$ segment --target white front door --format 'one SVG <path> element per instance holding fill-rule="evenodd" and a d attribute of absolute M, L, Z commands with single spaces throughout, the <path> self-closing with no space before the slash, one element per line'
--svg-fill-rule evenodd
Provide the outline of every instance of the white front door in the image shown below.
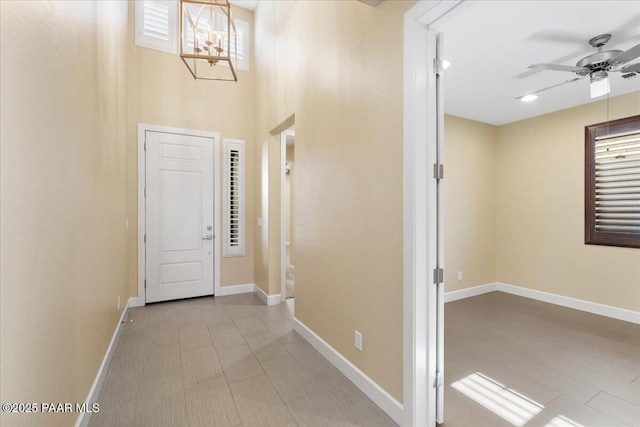
<path fill-rule="evenodd" d="M 146 303 L 209 295 L 214 295 L 214 143 L 213 138 L 162 132 L 146 131 Z"/>

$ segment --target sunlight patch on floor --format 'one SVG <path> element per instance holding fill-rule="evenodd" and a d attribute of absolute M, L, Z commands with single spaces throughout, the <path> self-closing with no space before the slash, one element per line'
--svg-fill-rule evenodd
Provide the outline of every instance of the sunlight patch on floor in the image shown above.
<path fill-rule="evenodd" d="M 554 418 L 548 423 L 543 427 L 584 427 L 583 425 L 572 420 L 564 416 L 560 415 Z"/>
<path fill-rule="evenodd" d="M 503 385 L 481 373 L 477 372 L 453 383 L 452 387 L 507 421 L 518 427 L 522 427 L 545 408 L 544 406 Z M 548 427 L 556 427 L 575 426 L 575 424 L 549 424 Z"/>

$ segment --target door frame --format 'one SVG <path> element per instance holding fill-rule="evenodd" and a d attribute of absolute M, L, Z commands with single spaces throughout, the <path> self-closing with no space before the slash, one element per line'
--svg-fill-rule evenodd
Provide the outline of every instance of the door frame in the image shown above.
<path fill-rule="evenodd" d="M 286 273 L 288 265 L 285 261 L 286 247 L 286 226 L 285 205 L 286 177 L 286 140 L 287 136 L 294 135 L 295 137 L 295 131 L 289 128 L 280 134 L 280 177 L 281 181 L 280 190 L 280 270 L 280 284 L 281 302 L 286 301 Z M 289 192 L 289 206 L 292 202 L 292 194 Z M 289 217 L 289 221 L 291 222 L 293 218 Z"/>
<path fill-rule="evenodd" d="M 146 131 L 210 138 L 213 140 L 213 149 L 214 157 L 213 161 L 214 217 L 214 295 L 219 295 L 220 289 L 221 236 L 222 238 L 220 195 L 221 168 L 220 157 L 220 133 L 214 132 L 170 127 L 138 123 L 138 206 L 138 225 L 137 246 L 138 268 L 137 280 L 138 284 L 138 295 L 134 306 L 144 306 L 146 302 L 146 292 L 144 283 L 146 276 L 146 246 L 144 240 L 146 229 L 146 208 L 144 192 L 146 179 L 146 153 L 144 148 Z"/>
<path fill-rule="evenodd" d="M 447 1 L 421 0 L 404 14 L 404 54 L 403 105 L 404 109 L 403 138 L 403 302 L 404 359 L 403 364 L 403 396 L 404 426 L 436 426 L 436 371 L 437 349 L 436 341 L 437 325 L 436 313 L 429 308 L 437 302 L 437 291 L 433 281 L 432 272 L 438 265 L 436 232 L 437 228 L 436 181 L 432 175 L 431 165 L 437 163 L 436 147 L 437 135 L 435 56 L 435 41 L 428 36 L 430 27 L 439 19 L 464 2 L 464 0 Z"/>

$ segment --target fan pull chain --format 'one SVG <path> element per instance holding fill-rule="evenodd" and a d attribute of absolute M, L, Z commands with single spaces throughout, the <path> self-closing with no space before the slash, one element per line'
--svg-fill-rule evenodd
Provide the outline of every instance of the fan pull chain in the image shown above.
<path fill-rule="evenodd" d="M 610 98 L 610 93 L 607 93 L 607 103 L 606 101 L 607 109 L 607 135 L 611 134 L 610 133 L 609 126 L 610 118 L 609 114 L 610 104 L 609 102 Z"/>

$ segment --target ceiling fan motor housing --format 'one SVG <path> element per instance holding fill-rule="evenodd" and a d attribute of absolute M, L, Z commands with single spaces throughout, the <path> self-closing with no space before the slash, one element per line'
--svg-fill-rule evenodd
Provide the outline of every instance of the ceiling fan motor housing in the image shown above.
<path fill-rule="evenodd" d="M 597 71 L 609 71 L 614 65 L 618 65 L 614 62 L 609 61 L 624 52 L 620 50 L 609 50 L 607 51 L 602 51 L 588 56 L 580 60 L 576 65 L 577 67 L 586 68 L 592 72 Z M 578 71 L 577 75 L 586 75 L 590 72 Z"/>

